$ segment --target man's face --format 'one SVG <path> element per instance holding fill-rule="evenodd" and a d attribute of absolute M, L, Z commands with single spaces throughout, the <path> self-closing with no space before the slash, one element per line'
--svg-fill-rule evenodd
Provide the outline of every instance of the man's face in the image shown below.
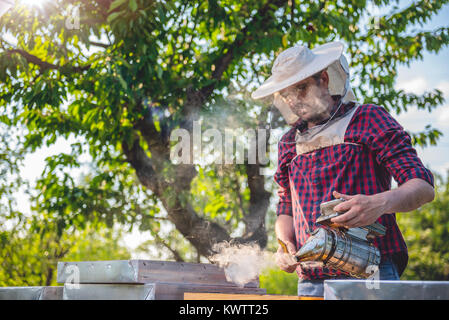
<path fill-rule="evenodd" d="M 326 119 L 330 116 L 330 110 L 331 106 L 328 99 L 326 99 L 326 91 L 324 87 L 323 81 L 318 81 L 311 77 L 306 79 L 280 91 L 279 94 L 282 100 L 291 108 L 292 112 L 304 121 L 316 123 L 320 122 Z"/>

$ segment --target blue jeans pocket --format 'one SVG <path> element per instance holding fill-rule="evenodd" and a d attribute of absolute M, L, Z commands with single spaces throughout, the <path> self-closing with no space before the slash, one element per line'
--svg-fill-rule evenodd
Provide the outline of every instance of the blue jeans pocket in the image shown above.
<path fill-rule="evenodd" d="M 391 260 L 392 259 L 387 259 L 379 264 L 379 280 L 399 280 L 400 278 L 397 269 L 395 265 Z"/>

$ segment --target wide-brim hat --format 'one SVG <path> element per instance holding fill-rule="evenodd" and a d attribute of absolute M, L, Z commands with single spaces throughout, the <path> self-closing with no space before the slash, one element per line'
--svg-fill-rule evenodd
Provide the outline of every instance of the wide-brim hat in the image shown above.
<path fill-rule="evenodd" d="M 344 49 L 343 43 L 336 41 L 318 46 L 311 50 L 304 46 L 297 46 L 289 48 L 279 54 L 274 63 L 272 69 L 272 75 L 256 90 L 251 95 L 253 99 L 258 99 L 266 97 L 275 93 L 305 79 L 326 68 L 335 62 L 340 60 Z"/>
<path fill-rule="evenodd" d="M 253 99 L 259 99 L 274 95 L 274 104 L 279 110 L 288 124 L 294 124 L 299 118 L 281 98 L 276 93 L 325 69 L 329 75 L 328 89 L 331 96 L 340 96 L 340 102 L 345 103 L 356 100 L 355 96 L 350 84 L 350 76 L 348 63 L 343 53 L 344 46 L 342 42 L 335 41 L 318 46 L 311 50 L 303 46 L 296 46 L 281 52 L 274 62 L 272 69 L 272 75 L 256 90 L 251 95 Z"/>

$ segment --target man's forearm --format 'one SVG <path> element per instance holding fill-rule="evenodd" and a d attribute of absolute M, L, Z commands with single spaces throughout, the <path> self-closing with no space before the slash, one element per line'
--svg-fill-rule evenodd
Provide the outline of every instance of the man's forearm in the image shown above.
<path fill-rule="evenodd" d="M 278 238 L 284 242 L 290 242 L 295 243 L 295 236 L 293 224 L 293 219 L 291 216 L 287 215 L 279 215 L 277 218 L 275 225 L 275 231 Z"/>
<path fill-rule="evenodd" d="M 427 181 L 416 178 L 406 182 L 396 189 L 372 195 L 350 195 L 342 194 L 336 191 L 333 192 L 334 197 L 347 200 L 334 207 L 334 210 L 343 214 L 331 219 L 332 222 L 346 227 L 351 228 L 369 225 L 373 223 L 382 215 L 397 212 L 405 212 L 414 210 L 418 208 L 422 205 L 433 200 L 434 196 L 434 189 Z"/>
<path fill-rule="evenodd" d="M 282 214 L 277 217 L 275 225 L 275 230 L 277 238 L 282 241 L 285 245 L 279 245 L 276 256 L 276 262 L 280 268 L 280 269 L 290 273 L 294 272 L 299 264 L 293 257 L 296 251 L 296 245 L 294 228 L 293 223 L 293 218 L 288 215 Z M 285 246 L 287 250 L 289 254 L 285 253 Z"/>
<path fill-rule="evenodd" d="M 406 212 L 414 210 L 426 203 L 432 201 L 434 198 L 434 188 L 426 181 L 418 178 L 414 178 L 406 182 L 397 188 L 378 194 L 384 203 L 386 213 L 401 212 Z"/>

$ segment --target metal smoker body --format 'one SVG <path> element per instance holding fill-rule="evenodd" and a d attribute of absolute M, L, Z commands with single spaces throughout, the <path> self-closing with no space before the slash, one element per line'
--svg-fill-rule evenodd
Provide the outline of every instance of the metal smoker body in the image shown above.
<path fill-rule="evenodd" d="M 296 260 L 301 262 L 310 261 L 322 261 L 325 266 L 344 271 L 349 273 L 353 276 L 359 278 L 367 278 L 377 271 L 381 258 L 379 249 L 372 244 L 372 239 L 377 236 L 381 236 L 385 235 L 386 228 L 377 222 L 369 226 L 353 228 L 346 228 L 335 224 L 330 220 L 340 214 L 332 209 L 343 201 L 341 198 L 320 204 L 321 215 L 316 221 L 325 228 L 319 228 L 314 231 L 311 236 L 295 255 Z"/>

